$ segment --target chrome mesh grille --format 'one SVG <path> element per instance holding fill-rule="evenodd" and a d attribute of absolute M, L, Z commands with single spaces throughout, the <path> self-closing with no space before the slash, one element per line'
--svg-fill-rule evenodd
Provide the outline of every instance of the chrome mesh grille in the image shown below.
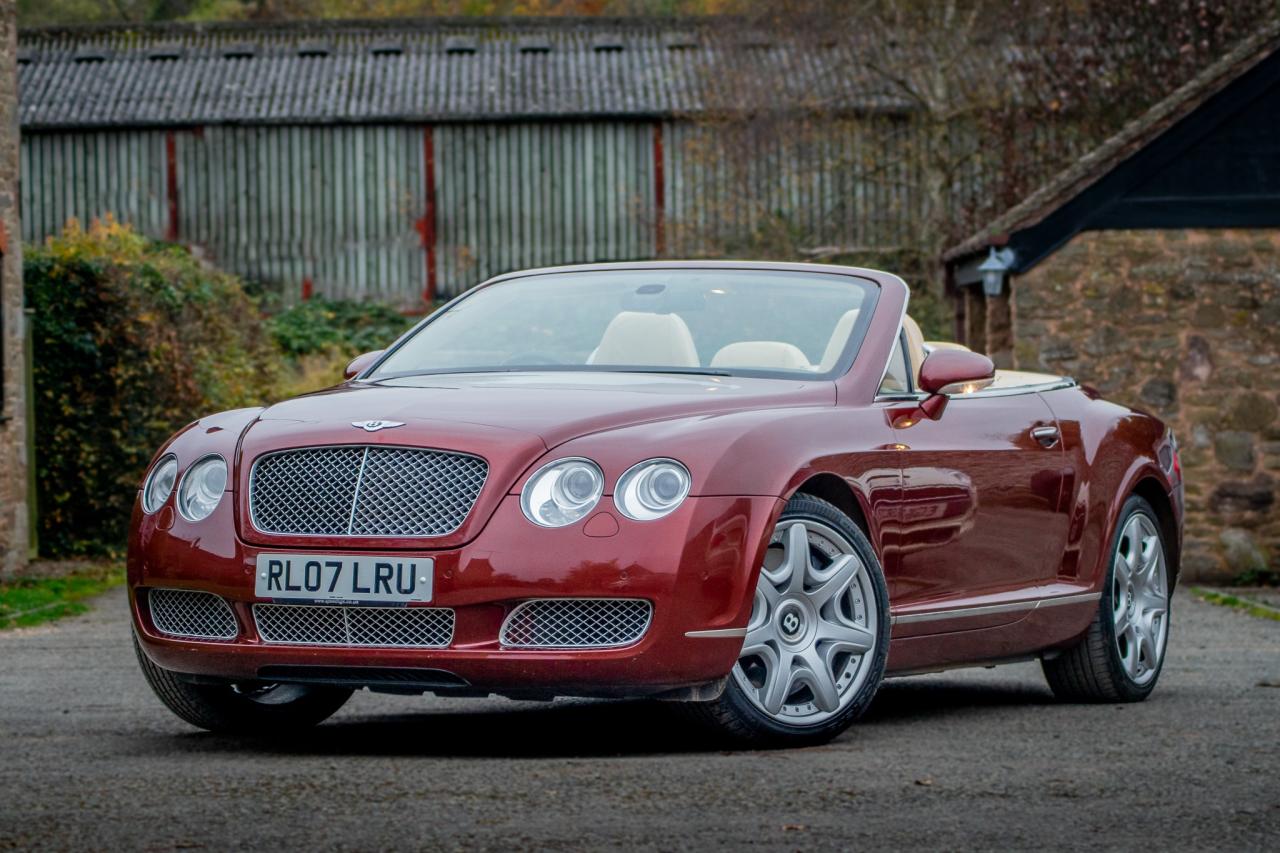
<path fill-rule="evenodd" d="M 342 606 L 256 604 L 253 609 L 256 626 L 261 639 L 269 644 L 438 648 L 446 647 L 452 642 L 454 627 L 454 610 L 446 608 L 419 608 L 364 606 L 346 607 Z"/>
<path fill-rule="evenodd" d="M 238 635 L 238 625 L 233 612 L 227 601 L 212 593 L 188 590 L 170 589 L 151 589 L 147 597 L 152 621 L 158 631 L 169 636 L 215 640 L 232 640 Z"/>
<path fill-rule="evenodd" d="M 500 640 L 504 646 L 518 648 L 599 648 L 625 646 L 637 642 L 646 632 L 651 620 L 652 607 L 649 601 L 635 599 L 543 599 L 523 602 L 509 614 L 502 628 Z"/>
<path fill-rule="evenodd" d="M 487 463 L 478 457 L 442 451 L 378 446 L 341 446 L 285 451 L 260 457 L 254 464 L 250 482 L 250 504 L 253 526 L 264 533 L 300 535 L 350 536 L 427 537 L 445 536 L 459 528 L 473 507 L 487 475 Z"/>

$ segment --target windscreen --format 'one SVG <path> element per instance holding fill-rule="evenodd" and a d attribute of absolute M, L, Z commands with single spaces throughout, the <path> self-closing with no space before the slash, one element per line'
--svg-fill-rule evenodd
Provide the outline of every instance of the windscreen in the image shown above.
<path fill-rule="evenodd" d="M 849 367 L 872 312 L 877 289 L 870 281 L 846 275 L 768 270 L 679 269 L 576 272 L 527 276 L 478 289 L 431 318 L 383 360 L 370 379 L 419 373 L 533 370 L 584 370 L 773 375 L 795 378 L 829 377 Z"/>

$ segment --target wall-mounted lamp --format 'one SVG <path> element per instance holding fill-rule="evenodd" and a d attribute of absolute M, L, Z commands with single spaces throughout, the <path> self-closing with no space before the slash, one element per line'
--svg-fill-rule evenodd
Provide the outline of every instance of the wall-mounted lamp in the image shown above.
<path fill-rule="evenodd" d="M 985 295 L 989 297 L 999 296 L 1002 292 L 1005 275 L 1012 266 L 1015 258 L 1014 252 L 1009 249 L 997 250 L 991 246 L 987 259 L 976 269 L 981 275 Z"/>

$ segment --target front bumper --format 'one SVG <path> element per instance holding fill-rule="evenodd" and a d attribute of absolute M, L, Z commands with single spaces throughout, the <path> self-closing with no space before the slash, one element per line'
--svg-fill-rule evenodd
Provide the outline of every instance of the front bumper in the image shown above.
<path fill-rule="evenodd" d="M 236 536 L 229 501 L 224 501 L 198 537 L 188 529 L 164 529 L 163 518 L 136 513 L 129 555 L 130 604 L 140 645 L 151 660 L 165 669 L 198 677 L 240 681 L 270 678 L 282 668 L 316 667 L 316 673 L 363 669 L 431 670 L 440 674 L 441 683 L 483 692 L 576 695 L 646 695 L 704 683 L 728 674 L 741 650 L 741 636 L 688 636 L 690 632 L 724 631 L 745 626 L 750 613 L 756 572 L 783 501 L 770 497 L 701 497 L 688 499 L 677 512 L 656 522 L 632 522 L 619 515 L 606 497 L 597 512 L 612 517 L 599 523 L 551 530 L 536 527 L 523 518 L 517 496 L 506 496 L 478 536 L 459 549 L 409 552 L 435 559 L 435 589 L 431 605 L 455 610 L 454 636 L 449 647 L 432 649 L 268 644 L 258 635 L 253 618 L 254 574 L 258 553 L 273 550 L 299 552 L 292 544 L 277 549 L 248 545 Z M 652 602 L 652 620 L 641 640 L 624 648 L 561 650 L 503 648 L 498 636 L 507 614 L 524 600 L 561 597 L 638 598 Z M 193 589 L 217 594 L 231 603 L 240 631 L 233 641 L 198 641 L 165 636 L 155 627 L 141 591 L 148 588 Z M 316 552 L 358 554 L 360 550 L 326 548 Z"/>

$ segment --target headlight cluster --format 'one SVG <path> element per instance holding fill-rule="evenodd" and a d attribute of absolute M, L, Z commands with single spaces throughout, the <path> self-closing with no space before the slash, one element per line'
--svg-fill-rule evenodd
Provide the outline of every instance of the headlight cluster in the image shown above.
<path fill-rule="evenodd" d="M 619 480 L 615 492 L 614 501 L 621 513 L 631 519 L 641 521 L 658 519 L 668 514 L 678 507 L 688 495 L 691 485 L 691 477 L 687 469 L 680 463 L 669 459 L 654 459 L 639 464 L 626 471 Z"/>
<path fill-rule="evenodd" d="M 541 526 L 553 528 L 567 526 L 585 517 L 597 506 L 604 490 L 604 476 L 599 466 L 589 459 L 575 457 L 558 460 L 542 467 L 528 480 L 521 494 L 521 508 L 528 519 Z M 691 490 L 691 477 L 686 467 L 672 459 L 651 459 L 633 466 L 620 477 L 614 495 L 615 505 L 624 516 L 639 521 L 653 520 L 666 516 L 680 506 Z"/>
<path fill-rule="evenodd" d="M 221 456 L 210 456 L 199 461 L 189 469 L 183 478 L 177 502 L 179 512 L 190 521 L 199 521 L 209 516 L 217 506 L 225 490 L 227 479 L 227 466 Z"/>
<path fill-rule="evenodd" d="M 202 459 L 190 467 L 182 478 L 181 485 L 177 485 L 178 463 L 174 456 L 165 456 L 154 466 L 143 487 L 142 505 L 145 512 L 154 513 L 165 503 L 177 488 L 178 493 L 176 502 L 179 513 L 189 521 L 200 521 L 209 516 L 216 508 L 225 490 L 227 481 L 227 465 L 221 456 L 213 455 Z"/>
<path fill-rule="evenodd" d="M 144 485 L 142 500 L 143 509 L 149 513 L 153 513 L 159 509 L 172 493 L 176 482 L 178 468 L 176 459 L 172 456 L 165 456 L 153 468 Z"/>
<path fill-rule="evenodd" d="M 604 481 L 603 473 L 593 461 L 582 458 L 568 458 L 545 465 L 530 478 L 521 495 L 521 505 L 526 517 L 538 525 L 546 527 L 563 527 L 581 519 L 595 507 L 603 493 Z"/>

